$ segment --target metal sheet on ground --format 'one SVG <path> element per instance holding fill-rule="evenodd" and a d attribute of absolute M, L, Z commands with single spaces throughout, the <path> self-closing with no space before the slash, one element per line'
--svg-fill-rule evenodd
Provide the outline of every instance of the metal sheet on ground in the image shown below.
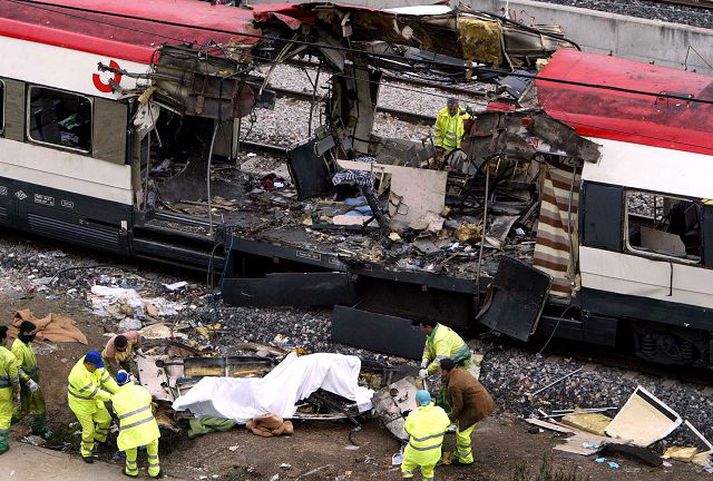
<path fill-rule="evenodd" d="M 426 336 L 413 324 L 411 320 L 394 316 L 385 315 L 338 305 L 334 309 L 332 324 L 332 340 L 339 343 L 412 359 L 421 359 Z"/>
<path fill-rule="evenodd" d="M 269 274 L 264 278 L 228 278 L 224 280 L 222 291 L 224 301 L 229 305 L 244 306 L 281 306 L 285 305 L 300 306 L 328 306 L 338 304 L 353 304 L 358 300 L 356 290 L 348 274 L 336 272 L 326 272 L 322 273 L 281 273 Z"/>

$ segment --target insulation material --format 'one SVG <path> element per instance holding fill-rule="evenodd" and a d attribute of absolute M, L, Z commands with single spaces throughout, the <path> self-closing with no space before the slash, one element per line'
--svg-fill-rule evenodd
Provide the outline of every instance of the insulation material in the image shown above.
<path fill-rule="evenodd" d="M 674 411 L 639 385 L 605 431 L 607 435 L 629 441 L 631 444 L 642 447 L 646 447 L 667 436 L 682 423 L 682 418 Z"/>
<path fill-rule="evenodd" d="M 562 423 L 571 426 L 580 430 L 601 436 L 605 436 L 605 431 L 612 419 L 607 416 L 600 413 L 581 413 L 576 412 L 565 415 L 562 420 Z"/>
<path fill-rule="evenodd" d="M 291 353 L 273 370 L 263 378 L 246 378 L 206 377 L 201 380 L 186 394 L 179 397 L 172 406 L 175 411 L 189 410 L 196 416 L 215 416 L 235 420 L 242 425 L 251 419 L 266 413 L 272 413 L 286 419 L 293 417 L 296 411 L 296 404 L 301 400 L 305 399 L 320 388 L 355 402 L 361 413 L 371 409 L 372 390 L 358 385 L 361 362 L 359 357 L 328 353 L 319 353 L 298 357 L 296 353 Z"/>
<path fill-rule="evenodd" d="M 572 285 L 575 281 L 576 274 L 575 270 L 577 250 L 572 247 L 578 245 L 577 221 L 579 200 L 580 172 L 574 172 L 548 165 L 544 169 L 544 178 L 541 190 L 541 201 L 533 265 L 553 278 L 550 294 L 559 297 L 568 297 L 573 293 Z"/>
<path fill-rule="evenodd" d="M 501 66 L 502 59 L 501 44 L 502 46 L 500 25 L 495 21 L 488 21 L 460 16 L 458 19 L 458 28 L 459 40 L 461 44 L 463 56 L 465 60 L 475 61 L 495 66 Z"/>
<path fill-rule="evenodd" d="M 670 459 L 683 462 L 691 462 L 698 453 L 698 449 L 695 447 L 688 447 L 672 446 L 667 449 L 664 453 L 662 457 L 664 459 Z"/>

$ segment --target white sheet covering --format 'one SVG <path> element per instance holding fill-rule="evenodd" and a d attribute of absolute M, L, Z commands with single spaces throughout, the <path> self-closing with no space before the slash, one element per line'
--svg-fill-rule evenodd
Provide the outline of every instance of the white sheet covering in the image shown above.
<path fill-rule="evenodd" d="M 292 418 L 296 410 L 295 404 L 320 388 L 356 402 L 361 412 L 370 410 L 373 391 L 357 384 L 361 365 L 359 357 L 328 353 L 320 353 L 302 356 L 291 353 L 274 369 L 263 378 L 204 377 L 189 392 L 175 400 L 172 406 L 175 411 L 189 410 L 196 416 L 211 415 L 235 420 L 242 424 L 260 414 L 269 413 L 276 414 L 286 419 Z"/>

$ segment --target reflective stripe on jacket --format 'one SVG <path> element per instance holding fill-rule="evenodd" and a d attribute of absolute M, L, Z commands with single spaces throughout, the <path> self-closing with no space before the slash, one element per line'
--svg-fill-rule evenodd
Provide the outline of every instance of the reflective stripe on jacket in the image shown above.
<path fill-rule="evenodd" d="M 39 383 L 39 368 L 35 353 L 31 346 L 16 338 L 13 343 L 11 349 L 12 352 L 19 362 L 21 370 L 20 376 L 25 384 L 30 378 Z"/>
<path fill-rule="evenodd" d="M 470 349 L 460 336 L 447 326 L 437 323 L 426 340 L 422 359 L 430 363 L 428 367 L 428 373 L 433 374 L 437 372 L 440 366 L 439 364 L 441 359 L 450 358 L 457 364 L 469 360 L 472 355 Z"/>
<path fill-rule="evenodd" d="M 88 371 L 84 365 L 85 358 L 83 355 L 78 361 L 72 369 L 68 378 L 68 388 L 69 398 L 79 402 L 92 402 L 101 401 L 105 402 L 110 400 L 110 394 L 114 393 L 118 390 L 118 386 L 105 368 L 97 368 L 93 373 Z"/>
<path fill-rule="evenodd" d="M 160 432 L 152 411 L 152 396 L 145 387 L 131 383 L 119 387 L 118 391 L 111 398 L 113 408 L 119 418 L 120 429 L 117 443 L 119 450 L 123 451 L 141 446 L 145 446 L 160 437 Z"/>
<path fill-rule="evenodd" d="M 0 346 L 0 389 L 7 388 L 11 388 L 15 389 L 19 384 L 19 378 L 18 371 L 19 363 L 11 351 L 3 346 Z"/>
<path fill-rule="evenodd" d="M 447 106 L 438 111 L 434 129 L 434 143 L 436 147 L 442 147 L 447 150 L 451 150 L 460 147 L 461 141 L 464 135 L 464 120 L 470 118 L 470 115 L 460 108 L 458 112 L 455 116 L 450 116 Z"/>
<path fill-rule="evenodd" d="M 430 404 L 426 406 L 420 406 L 409 414 L 405 422 L 404 429 L 409 435 L 409 441 L 404 454 L 419 465 L 436 464 L 441 456 L 442 446 L 445 433 L 450 423 L 448 416 L 441 407 Z"/>

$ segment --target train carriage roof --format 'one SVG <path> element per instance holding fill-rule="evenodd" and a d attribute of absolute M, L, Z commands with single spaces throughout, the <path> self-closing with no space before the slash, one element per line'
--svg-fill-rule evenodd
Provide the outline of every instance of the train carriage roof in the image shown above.
<path fill-rule="evenodd" d="M 46 1 L 24 0 L 0 0 L 0 36 L 13 37 L 143 63 L 149 63 L 156 49 L 165 43 L 174 44 L 192 43 L 202 45 L 211 41 L 223 44 L 250 44 L 258 41 L 261 31 L 252 24 L 256 18 L 282 11 L 288 12 L 294 7 L 289 4 L 256 5 L 246 9 L 195 0 L 122 0 L 116 1 L 98 0 L 56 0 Z"/>
<path fill-rule="evenodd" d="M 613 87 L 657 94 L 665 93 L 705 100 L 713 102 L 713 77 L 619 58 L 561 48 L 538 75 L 536 82 L 539 103 L 549 115 L 572 126 L 580 135 L 713 155 L 713 103 L 678 100 L 655 95 L 648 95 L 547 81 L 549 79 Z"/>

